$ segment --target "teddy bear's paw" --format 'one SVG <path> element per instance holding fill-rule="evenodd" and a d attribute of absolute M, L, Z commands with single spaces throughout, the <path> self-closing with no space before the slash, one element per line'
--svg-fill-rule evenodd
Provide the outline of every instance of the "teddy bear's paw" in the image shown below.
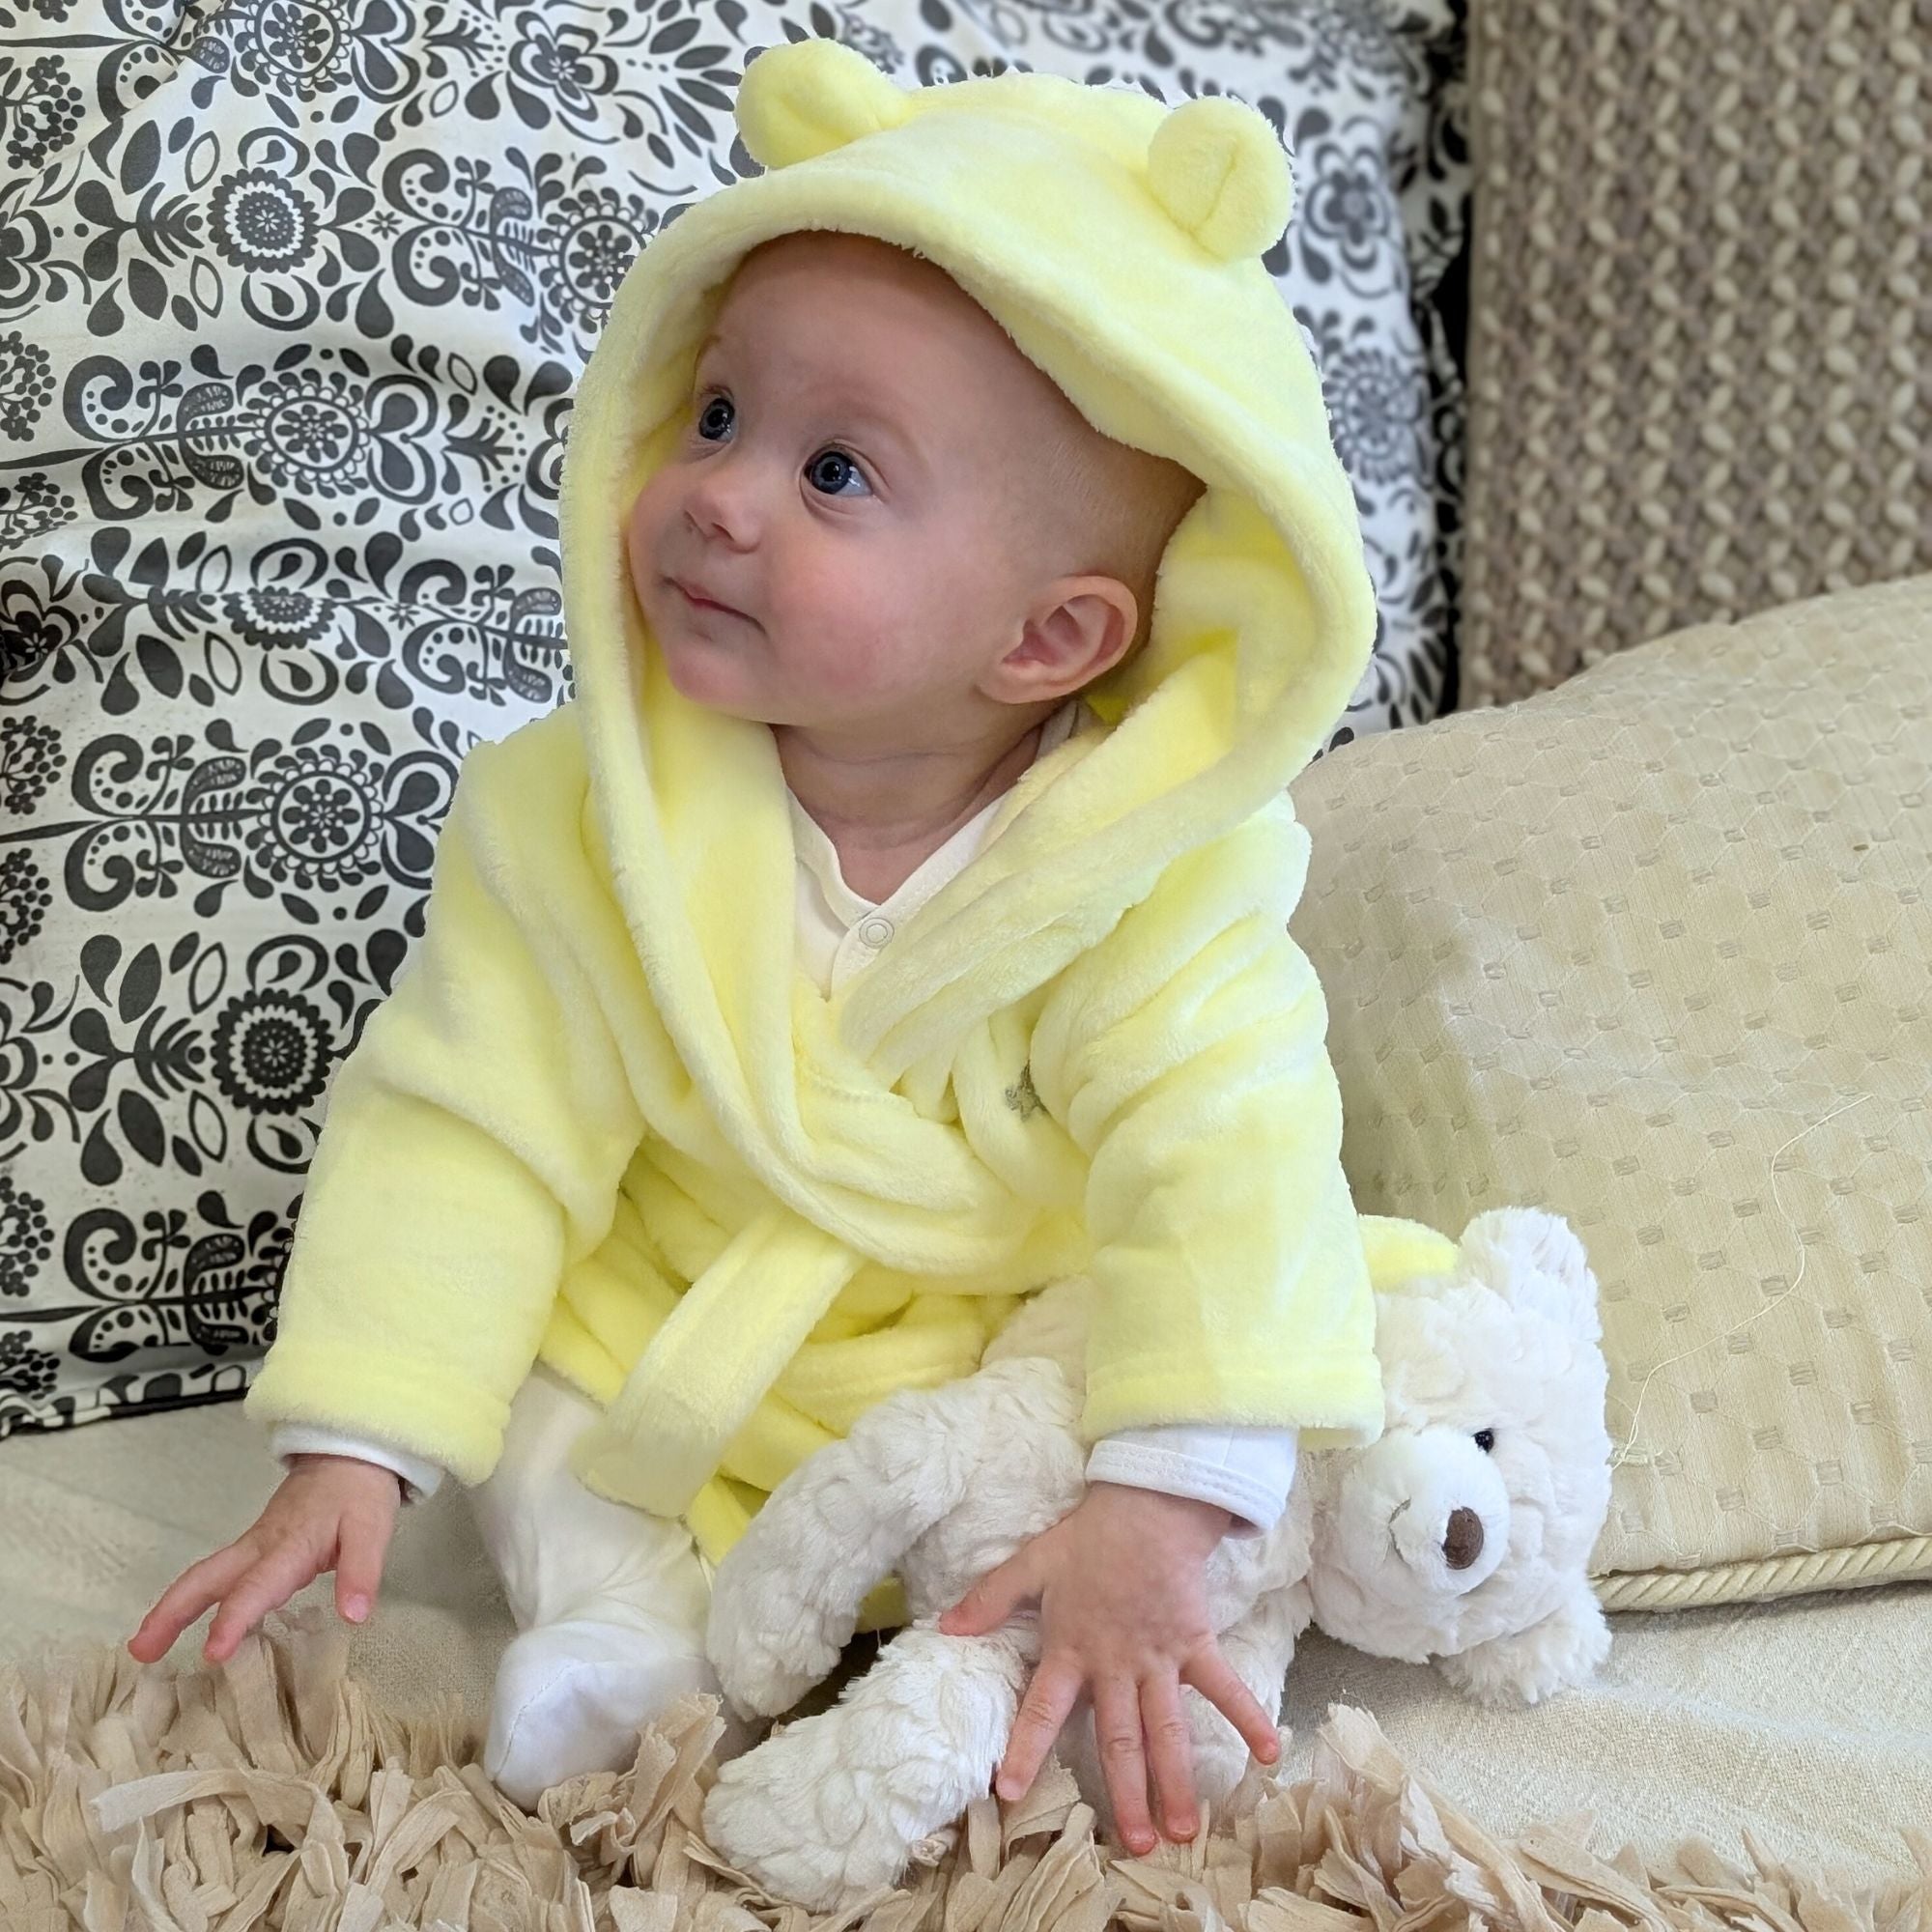
<path fill-rule="evenodd" d="M 1533 1693 L 1520 1687 L 1522 1682 L 1518 1668 L 1492 1654 L 1489 1645 L 1472 1652 L 1437 1659 L 1438 1668 L 1451 1687 L 1463 1695 L 1495 1709 L 1537 1700 L 1548 1690 L 1540 1689 Z"/>
<path fill-rule="evenodd" d="M 865 1740 L 834 1711 L 785 1726 L 752 1752 L 724 1764 L 702 1808 L 702 1832 L 709 1845 L 774 1897 L 820 1912 L 846 1910 L 874 1891 L 895 1885 L 918 1856 L 935 1852 L 929 1841 L 937 1825 L 901 1786 L 917 1762 L 865 1762 Z"/>
<path fill-rule="evenodd" d="M 1197 1796 L 1203 1804 L 1218 1806 L 1224 1804 L 1245 1776 L 1253 1761 L 1253 1754 L 1245 1742 L 1236 1735 L 1230 1741 L 1219 1740 L 1209 1748 L 1197 1748 L 1195 1758 L 1195 1777 Z"/>
<path fill-rule="evenodd" d="M 776 1718 L 791 1710 L 805 1695 L 833 1672 L 841 1653 L 829 1645 L 813 1651 L 801 1665 L 793 1652 L 781 1656 L 770 1649 L 730 1652 L 728 1662 L 716 1651 L 712 1657 L 726 1699 L 740 1718 Z"/>
<path fill-rule="evenodd" d="M 813 1912 L 836 1911 L 857 1900 L 845 1878 L 846 1848 L 794 1835 L 787 1837 L 783 1833 L 784 1796 L 754 1783 L 725 1782 L 723 1776 L 704 1800 L 701 1833 L 710 1847 L 773 1898 L 792 1902 Z"/>
<path fill-rule="evenodd" d="M 765 1591 L 715 1589 L 708 1620 L 705 1647 L 727 1700 L 740 1717 L 777 1717 L 791 1709 L 808 1691 L 833 1672 L 841 1652 L 808 1606 Z"/>
<path fill-rule="evenodd" d="M 1595 1598 L 1564 1607 L 1524 1632 L 1475 1646 L 1469 1652 L 1438 1660 L 1443 1675 L 1454 1688 L 1490 1706 L 1534 1705 L 1548 1696 L 1590 1681 L 1606 1659 L 1612 1637 Z"/>
<path fill-rule="evenodd" d="M 1218 1808 L 1245 1776 L 1252 1755 L 1245 1739 L 1219 1711 L 1197 1693 L 1190 1692 L 1189 1716 L 1196 1793 L 1201 1803 Z"/>

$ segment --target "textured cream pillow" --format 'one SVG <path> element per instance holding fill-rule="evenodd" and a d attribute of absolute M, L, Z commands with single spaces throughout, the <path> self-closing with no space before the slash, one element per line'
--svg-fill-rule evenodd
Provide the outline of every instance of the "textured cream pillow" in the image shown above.
<path fill-rule="evenodd" d="M 1612 1510 L 1593 1566 L 1611 1607 L 1678 1606 L 1932 1575 L 1932 575 L 1791 605 L 1737 625 L 1697 627 L 1608 659 L 1548 694 L 1347 746 L 1311 766 L 1293 789 L 1315 854 L 1293 930 L 1323 979 L 1346 1113 L 1344 1159 L 1362 1209 L 1414 1216 L 1454 1235 L 1481 1208 L 1523 1202 L 1563 1213 L 1586 1242 L 1603 1288 L 1616 1465 Z"/>

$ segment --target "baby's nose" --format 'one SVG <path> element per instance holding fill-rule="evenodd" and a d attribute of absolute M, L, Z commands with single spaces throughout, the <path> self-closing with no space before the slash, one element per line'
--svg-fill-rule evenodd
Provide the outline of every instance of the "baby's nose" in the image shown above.
<path fill-rule="evenodd" d="M 724 474 L 724 466 L 714 459 L 714 467 L 689 486 L 684 497 L 685 516 L 697 533 L 739 549 L 748 547 L 754 538 L 757 521 L 755 481 L 747 473 Z"/>
<path fill-rule="evenodd" d="M 1480 1517 L 1468 1507 L 1458 1507 L 1449 1516 L 1443 1547 L 1445 1560 L 1452 1572 L 1468 1569 L 1480 1557 L 1484 1545 L 1484 1531 Z"/>

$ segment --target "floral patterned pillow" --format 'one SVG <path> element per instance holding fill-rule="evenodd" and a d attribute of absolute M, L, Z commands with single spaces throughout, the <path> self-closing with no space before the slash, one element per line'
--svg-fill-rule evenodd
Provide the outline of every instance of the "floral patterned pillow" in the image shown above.
<path fill-rule="evenodd" d="M 1299 218 L 1268 260 L 1320 356 L 1337 440 L 1360 497 L 1384 619 L 1376 660 L 1335 739 L 1432 718 L 1450 704 L 1460 386 L 1453 320 L 1434 307 L 1463 244 L 1460 0 L 657 0 L 635 11 L 548 0 L 0 0 L 0 1435 L 239 1394 L 272 1330 L 276 1287 L 331 1074 L 419 934 L 436 836 L 462 754 L 568 696 L 555 554 L 557 473 L 573 386 L 623 270 L 678 211 L 753 165 L 729 133 L 732 91 L 750 56 L 783 38 L 840 37 L 897 77 L 936 83 L 1014 64 L 1179 97 L 1230 91 L 1263 107 L 1295 154 Z"/>

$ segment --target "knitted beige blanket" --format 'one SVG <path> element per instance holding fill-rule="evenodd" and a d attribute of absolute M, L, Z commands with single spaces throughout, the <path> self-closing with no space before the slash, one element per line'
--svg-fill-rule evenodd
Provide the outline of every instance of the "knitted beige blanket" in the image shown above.
<path fill-rule="evenodd" d="M 1856 1891 L 1814 1885 L 1746 1835 L 1750 1869 L 1692 1839 L 1662 1869 L 1625 1851 L 1607 1861 L 1584 1850 L 1588 1818 L 1535 1829 L 1504 1846 L 1431 1792 L 1361 1711 L 1337 1704 L 1321 1730 L 1310 1776 L 1294 1783 L 1258 1770 L 1197 1841 L 1135 1861 L 1111 1855 L 1066 1774 L 1052 1764 L 1019 1804 L 981 1799 L 908 1885 L 837 1917 L 772 1903 L 708 1850 L 696 1833 L 719 1726 L 712 1699 L 688 1698 L 643 1737 L 631 1769 L 575 1779 L 546 1794 L 532 1818 L 496 1793 L 476 1762 L 480 1739 L 457 1704 L 412 1717 L 382 1710 L 346 1668 L 346 1634 L 310 1612 L 251 1637 L 228 1665 L 171 1673 L 107 1646 L 0 1674 L 0 1924 L 9 1932 L 391 1932 L 400 1927 L 467 1932 L 1932 1932 L 1932 1834 L 1906 1834 L 1919 1877 Z"/>

